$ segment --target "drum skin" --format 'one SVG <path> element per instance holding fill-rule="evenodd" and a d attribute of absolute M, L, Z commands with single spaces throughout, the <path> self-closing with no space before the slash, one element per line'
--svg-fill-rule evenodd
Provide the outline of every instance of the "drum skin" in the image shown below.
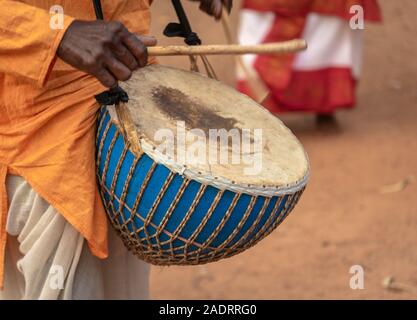
<path fill-rule="evenodd" d="M 237 254 L 254 245 L 274 230 L 287 216 L 295 206 L 305 187 L 295 192 L 271 197 L 238 193 L 228 190 L 221 190 L 213 186 L 204 184 L 172 171 L 165 166 L 157 163 L 146 153 L 139 155 L 134 154 L 117 124 L 111 119 L 107 107 L 101 107 L 97 136 L 97 173 L 102 199 L 111 222 L 120 235 L 127 248 L 140 258 L 150 263 L 158 265 L 184 265 L 208 263 Z"/>

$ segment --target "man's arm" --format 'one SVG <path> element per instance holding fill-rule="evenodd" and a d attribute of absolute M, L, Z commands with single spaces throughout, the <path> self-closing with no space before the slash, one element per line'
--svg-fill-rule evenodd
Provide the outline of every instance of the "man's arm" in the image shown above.
<path fill-rule="evenodd" d="M 52 16 L 45 10 L 16 1 L 0 0 L 0 72 L 24 77 L 33 80 L 40 87 L 44 85 L 55 58 L 59 56 L 62 60 L 76 68 L 94 76 L 104 85 L 108 87 L 114 86 L 118 80 L 126 80 L 130 78 L 132 71 L 147 64 L 147 53 L 146 46 L 156 45 L 155 38 L 138 36 L 130 32 L 119 22 L 89 21 L 80 21 L 64 15 L 64 23 L 61 29 L 55 30 L 50 27 L 50 20 Z"/>
<path fill-rule="evenodd" d="M 95 21 L 91 22 L 79 21 L 74 21 L 68 29 L 58 49 L 57 54 L 59 57 L 71 65 L 92 75 L 99 79 L 105 86 L 110 87 L 114 86 L 118 80 L 128 80 L 134 70 L 147 64 L 148 57 L 146 47 L 151 46 L 156 44 L 156 40 L 151 37 L 137 36 L 131 33 L 121 24 L 117 22 L 111 22 Z M 220 19 L 224 6 L 229 13 L 231 11 L 233 0 L 200 0 L 200 9 L 213 16 Z"/>
<path fill-rule="evenodd" d="M 56 56 L 78 69 L 86 72 L 94 76 L 104 85 L 108 87 L 114 86 L 118 80 L 128 80 L 135 69 L 145 66 L 148 58 L 146 47 L 157 44 L 153 37 L 139 37 L 131 33 L 119 22 L 89 21 L 77 21 L 73 18 L 64 15 L 64 23 L 61 29 L 51 29 L 50 24 L 51 14 L 42 9 L 16 1 L 6 0 L 0 0 L 0 72 L 24 77 L 35 81 L 39 87 L 43 86 Z M 200 0 L 200 9 L 218 18 L 222 15 L 222 6 L 226 7 L 230 12 L 233 0 Z"/>

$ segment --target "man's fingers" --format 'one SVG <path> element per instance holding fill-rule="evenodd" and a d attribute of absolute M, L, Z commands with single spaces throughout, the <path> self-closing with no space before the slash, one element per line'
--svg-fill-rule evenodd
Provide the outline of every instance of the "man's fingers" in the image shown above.
<path fill-rule="evenodd" d="M 215 17 L 216 19 L 220 19 L 222 14 L 223 6 L 223 4 L 221 0 L 215 0 L 214 2 L 213 0 L 211 7 L 212 13 Z"/>
<path fill-rule="evenodd" d="M 224 0 L 222 1 L 224 6 L 229 14 L 231 13 L 233 6 L 233 0 Z"/>
<path fill-rule="evenodd" d="M 130 69 L 132 71 L 136 70 L 139 66 L 139 64 L 135 57 L 133 55 L 125 45 L 121 43 L 119 43 L 113 50 L 113 52 L 117 59 Z"/>
<path fill-rule="evenodd" d="M 146 46 L 136 35 L 130 33 L 125 36 L 124 35 L 123 40 L 122 40 L 124 44 L 135 57 L 139 64 L 139 67 L 144 67 L 147 65 L 148 59 L 147 49 Z"/>
<path fill-rule="evenodd" d="M 131 78 L 132 72 L 128 67 L 118 60 L 113 56 L 107 54 L 104 60 L 104 65 L 111 73 L 117 80 L 124 81 L 126 81 Z"/>
<path fill-rule="evenodd" d="M 221 2 L 217 0 L 202 0 L 200 5 L 200 9 L 208 14 L 212 15 L 217 19 L 220 17 L 221 13 Z M 220 9 L 218 8 L 219 4 L 220 2 Z"/>
<path fill-rule="evenodd" d="M 144 45 L 148 47 L 151 46 L 156 46 L 157 44 L 157 40 L 156 38 L 152 36 L 140 35 L 136 35 L 136 36 Z"/>
<path fill-rule="evenodd" d="M 117 81 L 115 77 L 109 72 L 106 69 L 102 68 L 93 75 L 105 86 L 109 88 L 111 88 L 117 85 Z"/>
<path fill-rule="evenodd" d="M 222 15 L 223 8 L 224 6 L 229 14 L 230 14 L 233 4 L 233 0 L 198 0 L 196 1 L 200 1 L 200 9 L 208 14 L 213 16 L 217 19 L 220 19 Z M 195 1 L 197 0 L 192 0 Z"/>
<path fill-rule="evenodd" d="M 120 43 L 114 47 L 113 52 L 117 59 L 125 65 L 132 71 L 136 70 L 140 66 L 138 65 L 144 66 L 141 63 L 147 64 L 147 61 L 141 62 L 141 58 L 135 57 L 133 52 L 132 52 L 122 43 Z M 156 37 L 137 35 L 133 35 L 138 38 L 140 42 L 147 47 L 150 46 L 155 46 L 157 43 Z M 141 53 L 142 47 L 138 47 L 138 55 L 139 53 L 144 60 L 146 57 L 142 57 L 143 53 Z M 132 46 L 136 46 L 133 43 Z M 141 46 L 138 43 L 137 46 Z"/>

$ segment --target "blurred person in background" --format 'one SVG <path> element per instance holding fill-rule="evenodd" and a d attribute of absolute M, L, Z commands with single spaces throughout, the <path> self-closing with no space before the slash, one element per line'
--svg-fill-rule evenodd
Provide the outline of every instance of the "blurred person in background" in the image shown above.
<path fill-rule="evenodd" d="M 238 72 L 238 89 L 252 97 L 259 96 L 259 87 L 251 86 L 255 79 L 267 93 L 263 95 L 263 103 L 272 113 L 289 112 L 307 112 L 316 114 L 317 124 L 336 124 L 334 114 L 337 109 L 352 109 L 355 105 L 355 88 L 361 73 L 362 61 L 364 21 L 378 22 L 382 20 L 377 0 L 243 0 L 239 34 L 239 40 L 241 44 L 263 43 L 285 41 L 297 38 L 304 38 L 308 44 L 308 50 L 296 54 L 259 56 L 251 55 L 243 57 L 244 69 Z"/>

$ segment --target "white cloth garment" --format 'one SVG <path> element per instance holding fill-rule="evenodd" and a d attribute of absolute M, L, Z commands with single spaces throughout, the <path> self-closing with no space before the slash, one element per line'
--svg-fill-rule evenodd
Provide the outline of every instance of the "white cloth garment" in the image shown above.
<path fill-rule="evenodd" d="M 339 68 L 351 68 L 353 76 L 357 79 L 360 79 L 362 64 L 363 38 L 363 30 L 352 29 L 347 21 L 335 16 L 330 16 L 314 13 L 308 13 L 307 20 L 301 38 L 306 40 L 308 44 L 308 50 L 303 51 L 295 55 L 295 59 L 293 68 L 297 71 L 311 71 L 324 69 L 332 67 Z M 243 9 L 240 14 L 239 41 L 241 45 L 257 44 L 262 43 L 267 35 L 269 34 L 275 21 L 275 14 L 272 12 L 259 12 L 255 10 L 247 9 Z M 251 72 L 255 72 L 253 65 L 257 55 L 245 55 L 242 59 L 246 66 Z M 238 73 L 238 79 L 246 79 L 245 75 L 241 70 L 237 69 Z"/>
<path fill-rule="evenodd" d="M 5 275 L 4 290 L 0 292 L 0 299 L 148 299 L 149 265 L 131 254 L 123 245 L 121 241 L 113 230 L 109 229 L 109 259 L 101 260 L 92 255 L 83 237 L 51 206 L 37 194 L 23 178 L 10 175 L 7 178 L 7 189 L 9 201 L 9 210 L 7 224 L 8 235 L 5 262 Z"/>

